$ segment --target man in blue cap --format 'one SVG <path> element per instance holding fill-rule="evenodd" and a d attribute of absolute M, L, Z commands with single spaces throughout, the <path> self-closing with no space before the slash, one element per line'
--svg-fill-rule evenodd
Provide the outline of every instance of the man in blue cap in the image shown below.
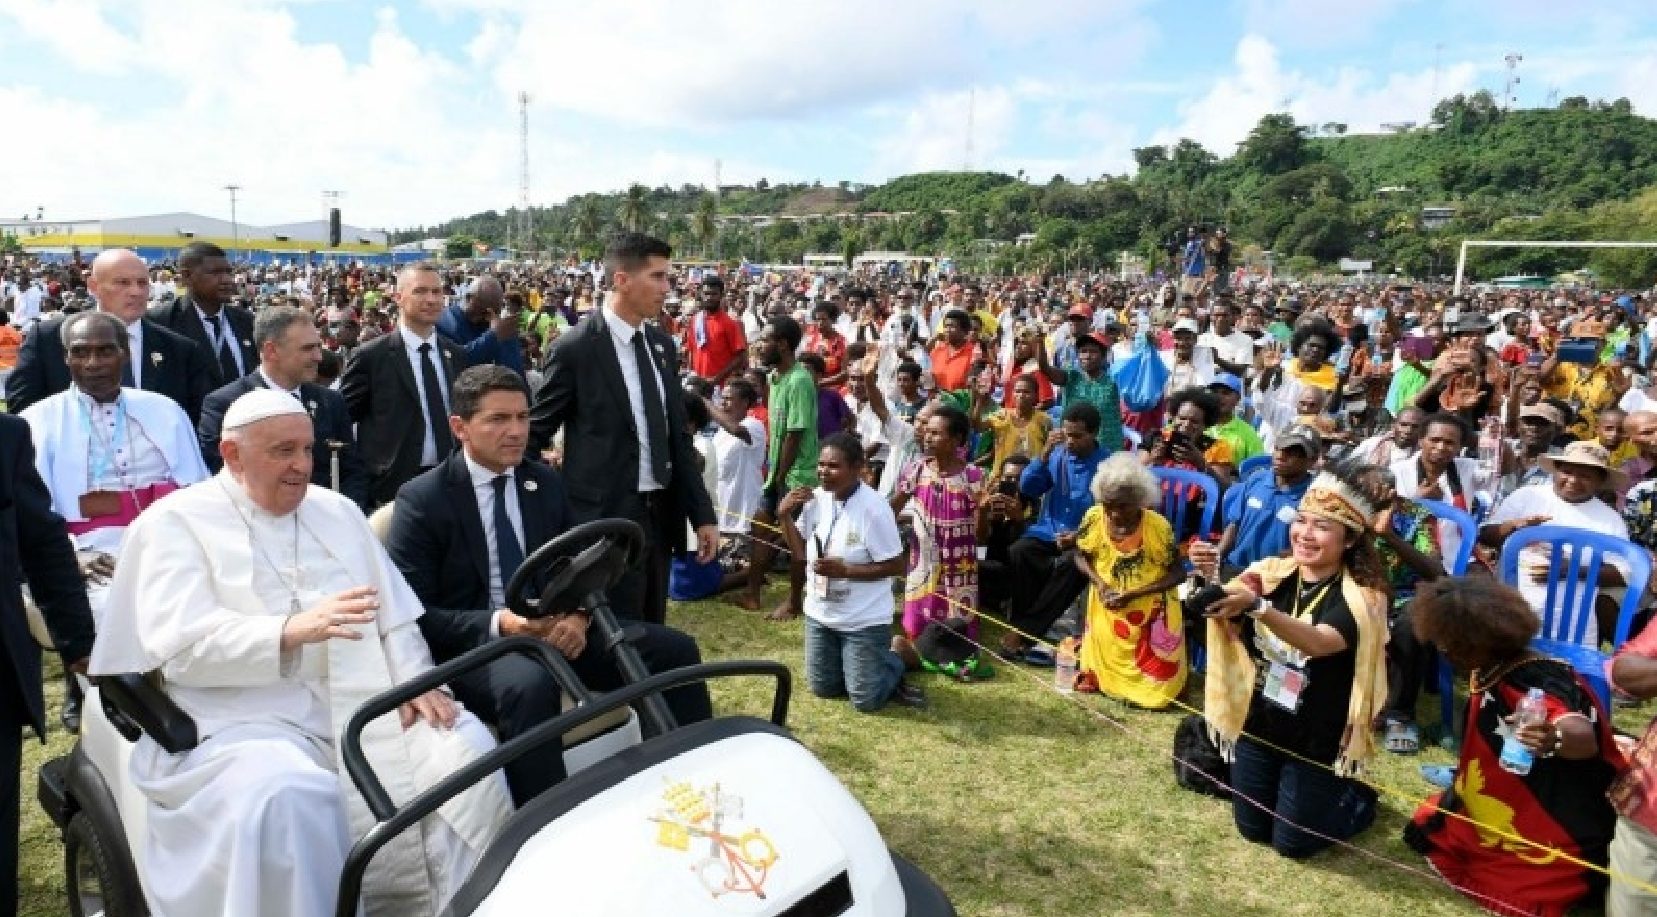
<path fill-rule="evenodd" d="M 1263 443 L 1254 427 L 1235 413 L 1243 394 L 1243 382 L 1236 374 L 1220 372 L 1208 386 L 1208 390 L 1218 398 L 1221 408 L 1221 420 L 1207 430 L 1208 435 L 1230 446 L 1231 452 L 1239 467 L 1249 458 L 1267 453 Z"/>

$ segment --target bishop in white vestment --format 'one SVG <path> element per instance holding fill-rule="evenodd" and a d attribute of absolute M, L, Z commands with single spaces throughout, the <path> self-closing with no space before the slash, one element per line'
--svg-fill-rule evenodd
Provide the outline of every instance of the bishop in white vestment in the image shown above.
<path fill-rule="evenodd" d="M 423 609 L 350 500 L 309 483 L 312 423 L 297 401 L 278 392 L 257 389 L 238 400 L 225 415 L 224 470 L 211 480 L 163 498 L 132 523 L 91 660 L 92 675 L 159 671 L 168 695 L 197 722 L 200 744 L 174 756 L 144 736 L 133 753 L 130 778 L 150 802 L 141 876 L 150 910 L 159 917 L 210 915 L 321 917 L 334 913 L 338 878 L 348 849 L 374 822 L 339 762 L 339 732 L 364 700 L 431 667 L 431 657 L 415 622 Z M 460 885 L 511 808 L 503 779 L 496 775 L 452 801 L 376 855 L 365 884 L 363 914 L 433 915 Z M 485 727 L 442 692 L 430 692 L 364 732 L 364 751 L 399 806 L 493 745 Z"/>

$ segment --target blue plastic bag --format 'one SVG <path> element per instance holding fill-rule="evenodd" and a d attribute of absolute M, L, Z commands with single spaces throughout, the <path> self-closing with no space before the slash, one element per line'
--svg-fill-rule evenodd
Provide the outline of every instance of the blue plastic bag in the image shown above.
<path fill-rule="evenodd" d="M 1163 399 L 1163 394 L 1170 372 L 1160 355 L 1150 344 L 1147 336 L 1141 335 L 1136 337 L 1133 354 L 1118 362 L 1111 370 L 1124 405 L 1131 411 L 1144 412 L 1154 409 Z"/>

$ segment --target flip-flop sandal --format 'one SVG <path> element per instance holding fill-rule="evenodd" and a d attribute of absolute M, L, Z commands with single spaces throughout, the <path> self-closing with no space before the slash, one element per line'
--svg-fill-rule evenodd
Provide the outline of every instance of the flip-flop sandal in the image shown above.
<path fill-rule="evenodd" d="M 1022 660 L 1027 665 L 1038 667 L 1053 668 L 1056 664 L 1053 651 L 1045 647 L 1035 646 L 1026 651 L 1023 655 Z"/>
<path fill-rule="evenodd" d="M 1384 747 L 1388 752 L 1399 755 L 1414 755 L 1420 752 L 1420 731 L 1418 726 L 1411 722 L 1394 720 L 1387 723 L 1384 740 Z"/>
<path fill-rule="evenodd" d="M 1100 688 L 1096 677 L 1091 672 L 1082 672 L 1076 677 L 1073 690 L 1080 694 L 1100 694 Z"/>

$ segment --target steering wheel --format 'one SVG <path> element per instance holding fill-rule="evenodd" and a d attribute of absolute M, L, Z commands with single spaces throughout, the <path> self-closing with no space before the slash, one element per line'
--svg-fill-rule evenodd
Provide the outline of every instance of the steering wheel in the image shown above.
<path fill-rule="evenodd" d="M 575 527 L 537 549 L 523 563 L 506 586 L 505 595 L 508 608 L 520 616 L 533 619 L 571 612 L 582 606 L 595 591 L 607 590 L 640 561 L 645 546 L 643 529 L 631 520 L 615 518 L 595 520 Z M 537 581 L 546 582 L 537 600 L 528 593 Z"/>

